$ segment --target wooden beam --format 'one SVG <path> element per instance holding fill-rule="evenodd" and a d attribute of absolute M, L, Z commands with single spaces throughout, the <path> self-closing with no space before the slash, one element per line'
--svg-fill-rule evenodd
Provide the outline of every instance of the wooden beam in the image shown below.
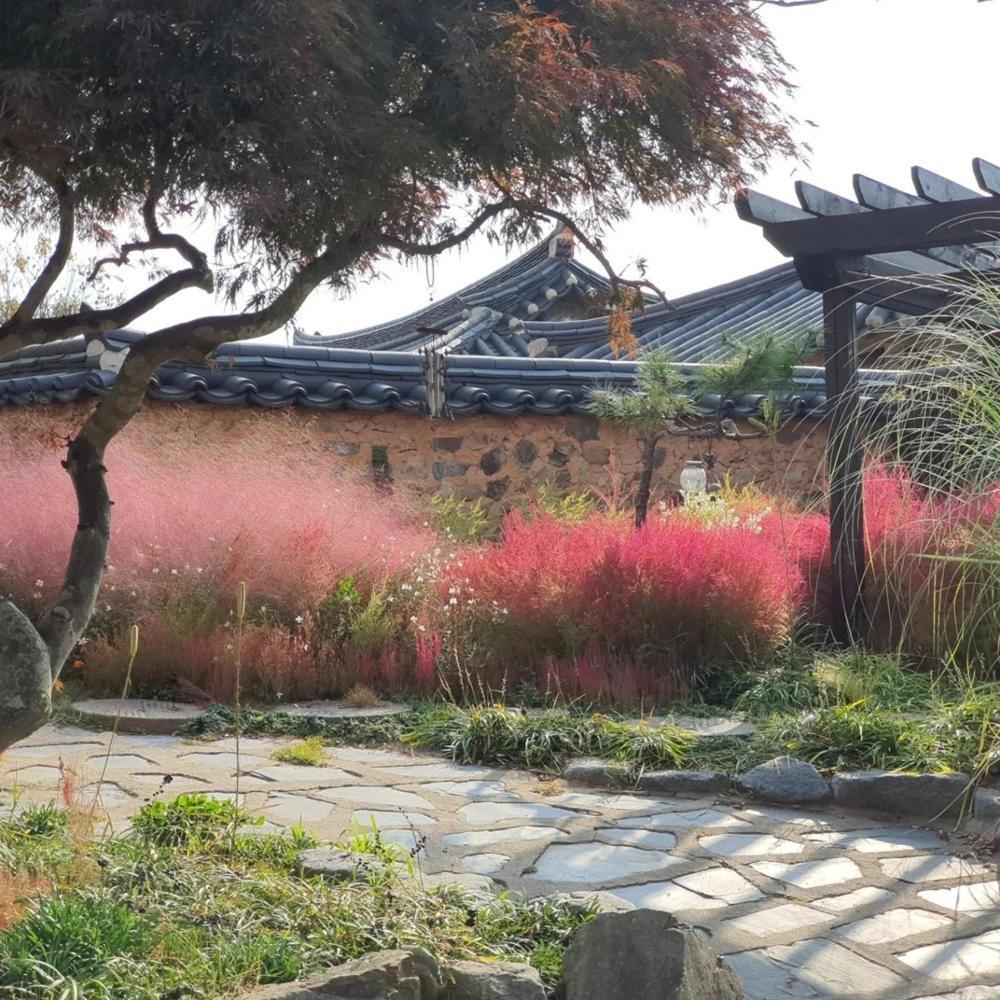
<path fill-rule="evenodd" d="M 882 211 L 889 209 L 928 204 L 928 200 L 860 174 L 855 174 L 853 178 L 853 186 L 859 203 L 872 209 Z M 928 256 L 948 266 L 959 268 L 975 266 L 977 254 L 973 248 L 968 247 L 950 248 L 940 247 L 922 251 Z M 922 171 L 921 177 L 930 172 Z M 914 172 L 923 169 L 914 167 Z M 974 191 L 970 196 L 978 196 Z M 984 258 L 984 262 L 988 262 L 988 258 Z"/>
<path fill-rule="evenodd" d="M 834 286 L 824 292 L 824 331 L 826 354 L 826 386 L 829 427 L 826 454 L 829 481 L 832 588 L 830 614 L 835 641 L 846 645 L 858 640 L 862 606 L 862 585 L 865 564 L 863 498 L 863 444 L 861 436 L 861 402 L 856 347 L 856 294 L 849 288 Z M 836 276 L 831 266 L 831 280 Z"/>
<path fill-rule="evenodd" d="M 785 256 L 863 256 L 969 244 L 994 242 L 1000 232 L 1000 197 L 979 197 L 956 202 L 932 203 L 863 214 L 831 216 L 762 224 L 765 238 Z"/>
<path fill-rule="evenodd" d="M 911 170 L 911 177 L 915 189 L 920 196 L 928 201 L 937 202 L 961 201 L 981 197 L 980 193 L 920 166 L 914 166 Z"/>
<path fill-rule="evenodd" d="M 978 184 L 983 190 L 995 195 L 1000 194 L 1000 167 L 982 158 L 974 158 L 973 163 L 973 168 Z"/>

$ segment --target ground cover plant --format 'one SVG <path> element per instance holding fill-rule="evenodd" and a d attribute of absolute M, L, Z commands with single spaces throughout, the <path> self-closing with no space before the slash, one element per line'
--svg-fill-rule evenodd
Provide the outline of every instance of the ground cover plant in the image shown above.
<path fill-rule="evenodd" d="M 30 807 L 0 818 L 0 886 L 20 892 L 15 910 L 0 910 L 0 992 L 18 1000 L 51 1000 L 71 996 L 141 1000 L 187 995 L 234 997 L 257 985 L 286 982 L 376 950 L 417 945 L 440 958 L 504 959 L 534 963 L 550 988 L 560 976 L 562 954 L 576 929 L 590 916 L 546 901 L 520 903 L 504 897 L 473 900 L 452 890 L 425 891 L 404 862 L 388 875 L 374 866 L 367 881 L 345 885 L 298 877 L 295 867 L 298 851 L 315 843 L 302 830 L 273 835 L 260 832 L 233 804 L 187 794 L 171 801 L 155 801 L 140 810 L 129 833 L 112 838 L 79 837 L 69 831 L 81 822 L 61 810 Z M 378 839 L 354 837 L 351 847 L 378 851 Z"/>

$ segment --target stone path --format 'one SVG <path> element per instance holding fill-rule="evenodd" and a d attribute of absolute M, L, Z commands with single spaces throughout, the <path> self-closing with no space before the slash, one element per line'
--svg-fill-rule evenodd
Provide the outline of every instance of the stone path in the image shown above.
<path fill-rule="evenodd" d="M 749 1000 L 807 1000 L 826 997 L 962 1000 L 1000 999 L 1000 891 L 996 867 L 963 855 L 964 843 L 937 832 L 831 811 L 795 811 L 745 803 L 735 798 L 705 800 L 582 791 L 522 772 L 456 765 L 440 759 L 372 749 L 332 748 L 328 766 L 316 768 L 276 763 L 272 758 L 278 740 L 243 739 L 240 794 L 247 808 L 278 828 L 301 823 L 323 839 L 336 840 L 351 828 L 376 822 L 386 836 L 418 854 L 421 871 L 534 894 L 603 889 L 634 905 L 669 910 L 706 933 L 739 973 Z M 121 735 L 115 741 L 100 794 L 101 809 L 117 828 L 151 795 L 198 791 L 223 797 L 235 794 L 235 740 L 193 744 L 176 737 Z M 59 786 L 61 766 L 73 772 L 84 799 L 96 795 L 109 735 L 69 728 L 47 727 L 0 759 L 0 802 L 50 800 Z"/>

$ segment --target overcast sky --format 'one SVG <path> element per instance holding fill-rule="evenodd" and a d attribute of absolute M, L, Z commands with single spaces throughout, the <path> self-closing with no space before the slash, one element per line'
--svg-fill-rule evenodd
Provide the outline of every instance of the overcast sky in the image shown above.
<path fill-rule="evenodd" d="M 1000 0 L 831 0 L 823 5 L 787 9 L 769 8 L 765 14 L 783 54 L 793 66 L 792 81 L 798 86 L 789 109 L 802 123 L 799 138 L 813 147 L 808 162 L 776 161 L 754 187 L 766 193 L 794 202 L 793 180 L 803 178 L 836 192 L 850 195 L 852 173 L 861 172 L 910 191 L 909 168 L 918 163 L 975 189 L 970 160 L 977 155 L 1000 163 L 1000 127 L 996 112 L 996 44 L 1000 36 Z M 619 269 L 638 256 L 647 259 L 650 277 L 672 298 L 752 273 L 781 262 L 753 226 L 738 221 L 731 204 L 695 214 L 683 208 L 635 209 L 630 220 L 606 237 L 610 259 Z M 380 278 L 343 300 L 328 292 L 315 292 L 298 316 L 306 332 L 338 333 L 399 316 L 458 289 L 502 264 L 507 255 L 480 239 L 436 260 L 432 289 L 423 263 L 406 266 L 386 262 Z M 143 329 L 205 313 L 211 308 L 203 293 L 187 292 L 145 317 Z"/>

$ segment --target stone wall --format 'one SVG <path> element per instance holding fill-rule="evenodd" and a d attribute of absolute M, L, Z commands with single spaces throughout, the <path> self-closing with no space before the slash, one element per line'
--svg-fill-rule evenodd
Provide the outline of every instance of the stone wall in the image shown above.
<path fill-rule="evenodd" d="M 618 481 L 632 482 L 639 472 L 639 448 L 632 434 L 583 416 L 478 416 L 439 421 L 395 412 L 366 414 L 349 411 L 317 413 L 148 402 L 124 434 L 148 445 L 168 460 L 184 461 L 193 448 L 237 450 L 250 461 L 265 459 L 279 462 L 307 456 L 319 466 L 352 475 L 373 476 L 424 495 L 438 493 L 469 499 L 481 498 L 494 510 L 529 496 L 544 482 L 561 492 L 589 489 L 608 490 Z M 708 458 L 710 483 L 728 474 L 737 484 L 757 482 L 769 490 L 795 496 L 811 495 L 820 487 L 825 430 L 813 420 L 782 431 L 777 440 L 710 441 L 674 436 L 665 437 L 657 454 L 659 490 L 674 491 L 686 459 Z M 85 405 L 50 405 L 0 411 L 0 434 L 24 448 L 46 446 L 72 432 L 84 415 Z"/>

